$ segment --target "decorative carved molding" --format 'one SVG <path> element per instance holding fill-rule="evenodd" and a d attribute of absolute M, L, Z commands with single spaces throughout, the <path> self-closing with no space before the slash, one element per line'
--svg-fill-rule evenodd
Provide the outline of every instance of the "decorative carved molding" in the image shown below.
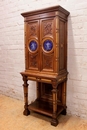
<path fill-rule="evenodd" d="M 53 69 L 53 63 L 52 56 L 46 56 L 48 55 L 45 56 L 44 54 L 43 66 L 43 68 L 49 69 Z"/>
<path fill-rule="evenodd" d="M 36 68 L 38 65 L 37 59 L 37 55 L 30 55 L 30 67 L 32 67 Z"/>
<path fill-rule="evenodd" d="M 49 34 L 52 35 L 52 22 L 46 22 L 48 23 L 44 23 L 43 32 L 44 36 Z"/>
<path fill-rule="evenodd" d="M 30 26 L 30 36 L 35 36 L 37 32 L 36 31 L 36 24 L 34 24 Z"/>

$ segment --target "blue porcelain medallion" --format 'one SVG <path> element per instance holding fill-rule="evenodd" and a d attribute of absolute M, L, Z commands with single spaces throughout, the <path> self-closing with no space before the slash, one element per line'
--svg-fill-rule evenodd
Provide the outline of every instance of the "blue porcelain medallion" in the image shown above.
<path fill-rule="evenodd" d="M 53 44 L 51 40 L 45 40 L 43 44 L 43 47 L 45 51 L 51 51 L 53 47 Z"/>
<path fill-rule="evenodd" d="M 32 40 L 29 45 L 29 47 L 31 51 L 35 51 L 37 48 L 37 42 L 33 40 Z"/>

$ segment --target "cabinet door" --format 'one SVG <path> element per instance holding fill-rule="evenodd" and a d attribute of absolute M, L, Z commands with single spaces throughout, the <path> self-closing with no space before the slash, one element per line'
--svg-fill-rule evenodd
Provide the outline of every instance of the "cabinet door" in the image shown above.
<path fill-rule="evenodd" d="M 39 60 L 40 56 L 39 47 L 39 33 L 40 35 L 39 30 L 39 21 L 37 20 L 33 21 L 35 20 L 31 21 L 28 21 L 26 31 L 27 29 L 27 36 L 26 40 L 27 38 L 26 44 L 27 42 L 26 53 L 26 57 L 27 55 L 26 59 L 27 57 L 26 62 L 27 66 L 26 64 L 28 70 L 39 70 L 40 68 Z"/>
<path fill-rule="evenodd" d="M 40 51 L 41 55 L 41 71 L 49 71 L 53 72 L 55 67 L 54 66 L 54 57 L 55 53 L 54 55 L 55 41 L 55 21 L 54 17 L 50 18 L 42 19 L 40 21 L 40 39 L 41 47 Z"/>

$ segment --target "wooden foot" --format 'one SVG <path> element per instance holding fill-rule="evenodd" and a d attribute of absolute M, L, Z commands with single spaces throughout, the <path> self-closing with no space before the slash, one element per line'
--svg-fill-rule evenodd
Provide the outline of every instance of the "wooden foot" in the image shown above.
<path fill-rule="evenodd" d="M 24 115 L 26 116 L 30 115 L 30 111 L 27 109 L 26 108 L 23 112 Z"/>
<path fill-rule="evenodd" d="M 51 121 L 51 125 L 56 126 L 57 126 L 59 122 L 58 121 L 57 119 L 52 119 Z"/>
<path fill-rule="evenodd" d="M 28 105 L 26 104 L 25 103 L 24 108 L 23 114 L 27 116 L 31 113 L 30 112 L 28 108 Z"/>

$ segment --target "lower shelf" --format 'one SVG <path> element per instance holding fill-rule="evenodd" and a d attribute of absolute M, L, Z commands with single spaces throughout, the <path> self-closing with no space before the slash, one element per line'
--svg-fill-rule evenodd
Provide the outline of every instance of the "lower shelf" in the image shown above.
<path fill-rule="evenodd" d="M 40 101 L 36 100 L 35 102 L 31 103 L 28 107 L 28 109 L 42 114 L 52 117 L 53 111 L 52 104 L 51 106 L 48 102 Z M 58 106 L 57 115 L 59 115 L 63 110 L 64 109 L 63 106 Z"/>

